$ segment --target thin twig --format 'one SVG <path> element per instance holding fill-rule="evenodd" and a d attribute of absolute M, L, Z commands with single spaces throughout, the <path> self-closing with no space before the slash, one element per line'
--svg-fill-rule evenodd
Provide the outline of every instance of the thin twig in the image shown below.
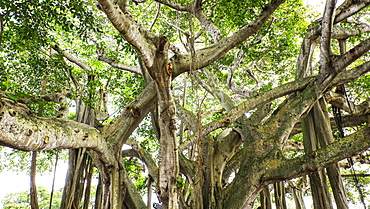
<path fill-rule="evenodd" d="M 153 27 L 155 24 L 155 23 L 157 20 L 159 16 L 160 12 L 161 4 L 158 3 L 158 9 L 155 17 L 148 30 L 151 31 Z"/>

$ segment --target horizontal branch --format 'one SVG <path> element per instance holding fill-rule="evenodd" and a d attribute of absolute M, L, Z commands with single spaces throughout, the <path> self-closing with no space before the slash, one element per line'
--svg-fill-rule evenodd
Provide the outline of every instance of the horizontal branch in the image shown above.
<path fill-rule="evenodd" d="M 109 154 L 107 144 L 102 137 L 99 130 L 85 124 L 79 123 L 74 121 L 54 118 L 43 118 L 32 115 L 32 114 L 28 108 L 22 104 L 13 102 L 13 101 L 2 98 L 0 101 L 0 131 L 0 145 L 26 151 L 61 149 L 87 148 L 96 151 L 103 161 L 108 164 L 114 162 L 114 156 Z"/>
<path fill-rule="evenodd" d="M 337 93 L 331 91 L 327 93 L 326 92 L 325 97 L 326 101 L 330 104 L 345 111 L 350 114 L 356 116 L 364 115 L 365 114 L 370 113 L 370 99 L 368 99 L 359 104 L 355 104 L 354 102 L 348 101 L 348 99 L 345 95 Z"/>
<path fill-rule="evenodd" d="M 364 123 L 368 123 L 370 118 L 370 114 L 363 114 L 365 115 L 355 116 L 350 115 L 342 116 L 342 127 L 351 127 L 363 125 Z M 290 137 L 302 132 L 302 127 L 300 122 L 296 124 L 295 125 L 289 136 Z M 334 130 L 338 129 L 337 125 L 334 118 L 330 118 L 330 121 L 331 129 Z"/>
<path fill-rule="evenodd" d="M 350 70 L 347 70 L 341 73 L 335 78 L 334 79 L 331 84 L 331 87 L 335 87 L 340 85 L 343 84 L 351 82 L 364 75 L 368 72 L 370 71 L 370 61 L 367 62 L 354 68 Z"/>
<path fill-rule="evenodd" d="M 271 90 L 260 94 L 254 97 L 249 98 L 236 107 L 231 110 L 227 112 L 218 120 L 204 125 L 202 129 L 202 133 L 204 136 L 216 130 L 227 126 L 234 122 L 244 114 L 254 109 L 259 106 L 263 105 L 275 99 L 289 94 L 293 92 L 299 91 L 304 89 L 312 82 L 317 78 L 313 77 L 307 77 L 307 78 L 296 80 L 292 82 L 282 85 Z M 180 146 L 180 150 L 186 147 L 190 144 L 194 143 L 198 136 L 198 133 L 195 133 L 193 138 Z"/>
<path fill-rule="evenodd" d="M 157 2 L 165 5 L 173 9 L 180 11 L 185 11 L 189 12 L 191 10 L 191 6 L 187 5 L 183 5 L 174 3 L 167 0 L 154 0 Z"/>
<path fill-rule="evenodd" d="M 261 180 L 263 181 L 270 182 L 280 180 L 284 180 L 293 178 L 297 177 L 313 172 L 320 170 L 324 168 L 333 163 L 335 163 L 343 159 L 350 157 L 363 151 L 370 147 L 370 126 L 368 126 L 354 133 L 332 143 L 325 147 L 313 152 L 297 158 L 289 160 L 283 160 L 281 161 L 277 160 L 278 166 L 274 169 L 267 171 L 264 176 Z"/>
<path fill-rule="evenodd" d="M 314 81 L 317 77 L 308 77 L 296 80 L 275 88 L 269 91 L 261 93 L 254 97 L 249 98 L 236 107 L 231 110 L 227 112 L 218 120 L 207 124 L 203 126 L 202 130 L 202 134 L 206 135 L 217 129 L 225 127 L 230 124 L 234 122 L 244 114 L 253 109 L 275 99 L 289 94 L 293 92 L 300 91 L 306 88 L 308 84 Z M 341 73 L 334 79 L 330 85 L 330 87 L 336 86 L 353 81 L 370 71 L 370 62 L 368 62 L 355 68 Z M 198 134 L 196 132 L 193 138 L 179 147 L 182 149 L 186 147 L 197 139 Z M 281 124 L 286 120 L 281 120 Z M 288 136 L 289 134 L 288 132 L 284 133 Z M 290 128 L 293 129 L 293 126 Z"/>
<path fill-rule="evenodd" d="M 368 33 L 370 32 L 370 26 L 366 25 L 362 25 L 358 27 L 351 29 L 345 28 L 337 25 L 333 27 L 332 38 L 333 39 L 347 39 L 354 36 L 361 34 Z"/>
<path fill-rule="evenodd" d="M 65 97 L 70 95 L 70 91 L 66 89 L 63 89 L 61 92 L 51 93 L 40 95 L 33 95 L 20 93 L 16 93 L 6 92 L 0 91 L 0 98 L 7 98 L 20 103 L 27 104 L 33 103 L 36 101 L 42 101 L 49 102 L 60 103 Z"/>
<path fill-rule="evenodd" d="M 334 23 L 336 23 L 340 22 L 357 13 L 370 5 L 370 2 L 367 0 L 355 0 L 357 1 L 351 0 L 346 0 L 345 2 L 336 9 L 336 13 L 335 16 Z"/>
<path fill-rule="evenodd" d="M 347 178 L 351 178 L 362 177 L 360 178 L 370 177 L 370 174 L 342 174 L 341 177 Z"/>
<path fill-rule="evenodd" d="M 218 121 L 207 124 L 203 129 L 203 134 L 207 134 L 219 128 L 223 127 L 225 123 L 229 124 L 233 122 L 239 118 L 244 114 L 254 109 L 259 106 L 271 101 L 282 96 L 289 95 L 287 94 L 305 89 L 309 83 L 313 82 L 315 79 L 314 77 L 310 77 L 306 79 L 300 79 L 280 86 L 270 90 L 271 91 L 264 92 L 254 97 L 252 97 L 243 102 L 239 105 L 233 109 L 224 114 L 224 116 Z"/>
<path fill-rule="evenodd" d="M 287 100 L 287 102 L 284 106 L 289 108 L 283 108 L 279 111 L 262 126 L 259 128 L 265 127 L 266 130 L 270 129 L 274 129 L 276 131 L 273 133 L 267 131 L 266 134 L 271 134 L 267 138 L 273 137 L 277 140 L 284 141 L 288 138 L 296 123 L 301 120 L 306 112 L 316 100 L 322 96 L 322 88 L 332 87 L 334 85 L 331 83 L 327 83 L 326 86 L 319 86 L 322 84 L 316 84 L 315 90 L 306 92 L 307 89 L 296 96 L 295 98 Z M 354 79 L 359 77 L 355 77 L 363 74 L 358 72 L 358 71 L 362 72 L 367 70 L 369 72 L 370 68 L 366 68 L 365 64 L 350 71 L 354 74 L 349 75 Z M 343 79 L 350 72 L 346 71 L 339 76 L 335 76 L 339 78 L 336 82 L 340 79 Z M 318 78 L 321 79 L 320 76 L 319 74 Z M 333 82 L 333 80 L 330 81 Z"/>
<path fill-rule="evenodd" d="M 127 71 L 140 75 L 142 75 L 141 69 L 135 66 L 127 65 L 120 62 L 112 59 L 104 54 L 99 54 L 98 56 L 98 60 L 102 61 L 110 65 L 115 68 Z"/>
<path fill-rule="evenodd" d="M 63 56 L 71 62 L 77 65 L 84 70 L 88 71 L 92 70 L 91 66 L 88 65 L 82 61 L 78 59 L 72 55 L 67 52 L 66 52 L 63 50 L 57 45 L 56 45 L 52 48 L 55 50 L 61 55 Z"/>
<path fill-rule="evenodd" d="M 333 65 L 334 69 L 332 69 L 336 72 L 341 72 L 346 67 L 352 63 L 360 57 L 369 52 L 370 48 L 370 38 L 367 39 L 351 49 L 346 53 L 343 55 L 338 57 L 334 63 Z"/>

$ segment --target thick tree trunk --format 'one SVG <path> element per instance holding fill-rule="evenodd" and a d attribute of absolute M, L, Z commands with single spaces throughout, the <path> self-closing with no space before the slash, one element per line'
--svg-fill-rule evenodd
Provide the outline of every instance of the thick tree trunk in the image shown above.
<path fill-rule="evenodd" d="M 202 203 L 202 207 L 198 206 L 201 208 L 208 209 L 213 209 L 220 208 L 222 200 L 221 188 L 222 188 L 221 184 L 222 174 L 227 158 L 219 148 L 219 143 L 223 140 L 217 141 L 212 137 L 208 137 L 201 141 L 201 145 L 197 145 L 201 152 L 200 152 L 197 163 L 198 163 L 197 168 L 200 175 L 200 180 L 202 195 L 202 200 L 199 202 Z M 202 161 L 199 167 L 199 159 Z"/>
<path fill-rule="evenodd" d="M 333 141 L 332 138 L 330 124 L 328 124 L 329 120 L 327 115 L 326 106 L 324 100 L 322 98 L 314 107 L 302 122 L 304 140 L 305 152 L 310 154 L 321 146 L 325 146 Z M 322 183 L 324 181 L 325 175 L 316 174 L 309 174 L 311 187 L 315 208 L 328 208 L 332 207 L 328 190 L 324 187 L 319 185 L 323 184 L 326 185 L 326 182 Z M 303 43 L 301 50 L 300 58 L 297 67 L 297 73 L 298 77 L 305 77 L 311 75 L 312 69 L 310 61 L 315 47 L 317 43 L 316 36 L 315 38 L 308 36 Z M 335 192 L 334 196 L 338 206 L 341 205 L 346 208 L 346 203 L 344 191 L 340 176 L 335 173 L 339 172 L 338 168 L 334 165 L 330 165 L 327 170 L 329 176 L 329 180 L 333 183 L 333 192 Z"/>
<path fill-rule="evenodd" d="M 99 169 L 101 181 L 99 182 L 101 185 L 102 190 L 101 195 L 99 198 L 101 202 L 101 208 L 108 209 L 112 209 L 116 208 L 120 209 L 124 208 L 123 205 L 122 193 L 125 191 L 122 184 L 120 184 L 120 180 L 119 169 L 113 167 L 108 169 L 104 166 L 103 168 L 99 166 Z"/>
<path fill-rule="evenodd" d="M 173 100 L 171 89 L 172 71 L 172 63 L 169 62 L 168 57 L 168 50 L 169 44 L 168 39 L 164 36 L 158 36 L 156 42 L 158 43 L 155 44 L 157 48 L 154 53 L 153 61 L 153 65 L 148 67 L 149 73 L 155 81 L 157 86 L 158 104 L 158 122 L 160 134 L 159 140 L 160 144 L 159 155 L 159 169 L 158 192 L 160 200 L 164 209 L 178 209 L 178 203 L 176 181 L 179 175 L 179 168 L 178 155 L 176 141 L 176 134 L 175 115 L 176 113 L 175 104 Z"/>
<path fill-rule="evenodd" d="M 116 159 L 117 164 L 113 164 L 110 166 L 106 166 L 106 164 L 100 162 L 95 152 L 89 152 L 89 154 L 93 160 L 94 164 L 98 168 L 99 172 L 99 181 L 98 186 L 96 191 L 96 195 L 95 208 L 98 209 L 142 209 L 147 208 L 143 200 L 138 192 L 136 188 L 132 183 L 128 176 L 124 167 L 121 155 L 123 153 L 118 153 Z"/>

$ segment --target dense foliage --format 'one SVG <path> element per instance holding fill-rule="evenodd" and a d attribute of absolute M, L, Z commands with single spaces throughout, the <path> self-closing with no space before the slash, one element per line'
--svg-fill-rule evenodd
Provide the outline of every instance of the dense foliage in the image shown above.
<path fill-rule="evenodd" d="M 30 208 L 30 199 L 28 190 L 23 192 L 20 192 L 7 194 L 3 201 L 2 199 L 3 207 L 5 209 L 23 209 Z M 50 208 L 50 195 L 50 191 L 48 191 L 44 188 L 42 187 L 38 187 L 38 196 L 40 197 L 39 202 L 40 207 L 43 208 Z M 60 201 L 62 194 L 60 191 L 55 191 L 53 197 L 53 201 L 51 205 L 51 208 L 54 209 L 59 208 L 60 202 Z"/>
<path fill-rule="evenodd" d="M 353 203 L 369 204 L 369 192 L 367 175 L 369 160 L 367 143 L 342 153 L 335 149 L 342 147 L 341 140 L 351 140 L 356 133 L 367 135 L 370 90 L 369 61 L 369 2 L 346 0 L 332 17 L 332 23 L 325 25 L 325 16 L 312 11 L 300 0 L 275 1 L 259 0 L 206 0 L 145 0 L 119 1 L 103 0 L 1 0 L 0 8 L 0 109 L 5 106 L 20 112 L 28 107 L 31 112 L 23 111 L 20 125 L 13 125 L 3 121 L 4 110 L 1 116 L 0 145 L 15 148 L 11 150 L 0 147 L 0 170 L 29 171 L 31 153 L 22 151 L 49 150 L 40 152 L 37 161 L 37 170 L 41 173 L 53 170 L 56 153 L 64 160 L 67 155 L 59 149 L 73 150 L 68 155 L 70 162 L 69 179 L 80 184 L 66 184 L 65 191 L 76 192 L 75 204 L 82 208 L 94 205 L 98 208 L 138 208 L 145 203 L 135 198 L 145 194 L 150 197 L 153 184 L 165 208 L 176 202 L 174 208 L 196 208 L 267 207 L 271 198 L 265 195 L 273 189 L 276 203 L 287 198 L 299 208 L 299 197 L 313 194 L 306 176 L 341 160 L 354 156 L 355 166 L 339 164 L 343 174 L 352 176 L 343 180 L 349 199 Z M 321 109 L 327 117 L 329 136 L 323 136 L 318 127 L 311 130 L 308 124 L 309 112 L 317 111 L 317 104 L 324 100 L 329 104 Z M 11 202 L 21 204 L 31 202 L 25 193 L 20 193 L 13 197 L 8 196 L 4 203 L 9 209 L 22 206 L 9 206 Z M 35 137 L 34 142 L 8 142 L 12 137 L 8 133 L 23 139 L 18 134 Z M 45 128 L 36 137 L 33 131 L 26 132 L 33 123 Z M 61 126 L 67 135 L 55 139 L 49 136 Z M 44 208 L 45 190 L 39 188 L 40 208 Z M 70 204 L 66 193 L 62 199 L 57 199 L 55 204 Z M 99 175 L 98 187 L 90 188 L 91 179 Z M 312 150 L 308 149 L 307 136 L 317 144 Z M 341 95 L 336 94 L 340 85 L 346 85 Z M 325 146 L 318 140 L 329 137 L 329 142 Z M 278 192 L 278 184 L 282 184 L 284 196 Z M 284 173 L 284 166 L 290 168 L 292 173 Z M 346 54 L 357 54 L 350 61 Z M 288 167 L 302 161 L 296 169 Z M 90 128 L 69 121 L 88 124 Z M 238 192 L 240 185 L 247 193 Z M 355 14 L 346 14 L 350 7 Z M 116 196 L 123 199 L 114 204 Z M 345 39 L 345 50 L 340 51 Z M 335 22 L 342 15 L 346 18 Z M 79 142 L 79 134 L 84 136 Z M 132 191 L 131 184 L 137 189 Z"/>

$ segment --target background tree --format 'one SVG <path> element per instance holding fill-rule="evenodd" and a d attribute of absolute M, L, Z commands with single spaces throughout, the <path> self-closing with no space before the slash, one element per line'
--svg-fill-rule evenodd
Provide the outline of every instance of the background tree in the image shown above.
<path fill-rule="evenodd" d="M 4 204 L 3 208 L 6 209 L 23 209 L 30 208 L 30 197 L 29 192 L 25 191 L 27 192 L 20 192 L 7 194 L 3 201 L 1 202 Z M 48 191 L 44 188 L 42 187 L 38 187 L 39 206 L 41 208 L 49 208 L 50 203 L 49 201 L 50 191 Z M 60 191 L 58 191 L 54 193 L 55 196 L 51 208 L 55 209 L 59 208 L 62 194 Z"/>
<path fill-rule="evenodd" d="M 300 1 L 199 1 L 125 1 L 100 0 L 36 1 L 5 1 L 0 4 L 1 24 L 1 96 L 0 111 L 0 145 L 27 151 L 69 149 L 69 168 L 60 208 L 89 207 L 92 190 L 91 181 L 95 167 L 99 172 L 99 182 L 95 192 L 95 208 L 148 208 L 141 197 L 145 178 L 143 170 L 147 172 L 148 188 L 154 180 L 157 195 L 165 208 L 252 208 L 260 192 L 260 201 L 263 207 L 269 207 L 269 188 L 274 188 L 274 195 L 278 208 L 286 208 L 285 195 L 289 188 L 301 189 L 293 193 L 297 208 L 303 208 L 302 195 L 307 184 L 305 178 L 285 184 L 284 181 L 309 174 L 312 194 L 316 202 L 331 203 L 329 189 L 319 185 L 326 185 L 325 176 L 327 172 L 334 193 L 335 204 L 348 207 L 336 162 L 360 154 L 370 147 L 368 120 L 368 76 L 369 66 L 368 53 L 370 46 L 368 16 L 370 2 L 348 0 L 338 6 L 333 0 L 327 0 L 323 16 L 315 20 L 308 17 L 308 12 Z M 332 129 L 336 129 L 342 134 L 335 140 Z M 336 115 L 337 124 L 330 123 L 330 115 Z M 314 204 L 315 208 L 328 208 L 332 205 Z M 69 116 L 71 103 L 77 109 Z M 36 116 L 38 109 L 43 109 L 42 117 Z M 130 145 L 130 149 L 122 151 L 123 145 Z M 346 112 L 339 116 L 338 109 Z"/>

